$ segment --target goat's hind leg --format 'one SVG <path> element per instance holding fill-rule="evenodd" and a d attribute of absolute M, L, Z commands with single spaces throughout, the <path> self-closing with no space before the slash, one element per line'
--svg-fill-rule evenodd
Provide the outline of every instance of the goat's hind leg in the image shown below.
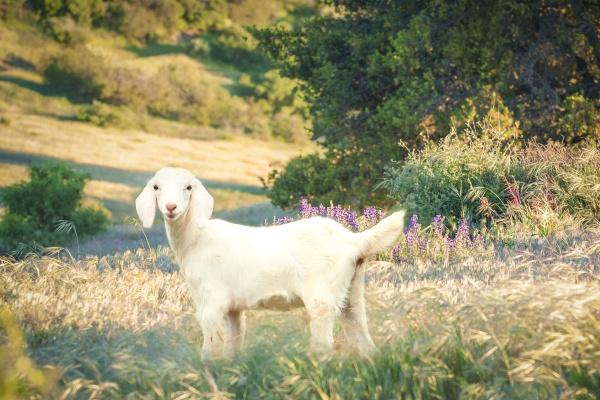
<path fill-rule="evenodd" d="M 349 344 L 357 349 L 362 355 L 369 355 L 376 351 L 377 349 L 370 335 L 368 330 L 365 299 L 364 297 L 365 287 L 365 268 L 364 263 L 359 262 L 349 288 L 346 305 L 341 313 L 340 319 L 345 336 Z"/>

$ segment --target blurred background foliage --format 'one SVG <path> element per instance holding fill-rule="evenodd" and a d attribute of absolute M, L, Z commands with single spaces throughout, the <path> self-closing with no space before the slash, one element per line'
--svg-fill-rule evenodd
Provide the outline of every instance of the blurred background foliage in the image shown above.
<path fill-rule="evenodd" d="M 19 32 L 22 40 L 40 33 L 59 45 L 45 45 L 24 55 L 0 49 L 0 57 L 25 61 L 44 76 L 49 90 L 82 105 L 76 117 L 81 121 L 120 128 L 149 129 L 151 116 L 196 126 L 227 130 L 231 133 L 266 139 L 276 138 L 289 142 L 305 142 L 311 125 L 295 81 L 279 76 L 275 64 L 259 48 L 248 26 L 262 27 L 276 23 L 282 26 L 293 27 L 299 20 L 318 13 L 318 8 L 311 0 L 244 1 L 210 0 L 138 0 L 133 1 L 91 0 L 0 0 L 0 22 Z M 105 49 L 107 42 L 117 43 L 123 40 L 125 48 L 142 58 L 159 55 L 187 55 L 190 61 L 174 59 L 157 69 L 124 62 L 123 55 Z M 265 92 L 276 93 L 274 98 Z M 222 79 L 215 78 L 214 70 Z"/>
<path fill-rule="evenodd" d="M 454 127 L 459 133 L 474 123 L 491 117 L 502 129 L 504 142 L 519 146 L 532 139 L 542 143 L 557 141 L 569 146 L 597 146 L 600 135 L 600 3 L 582 0 L 523 1 L 505 0 L 440 2 L 428 0 L 395 1 L 331 0 L 325 2 L 330 8 L 320 16 L 306 20 L 292 29 L 277 26 L 253 31 L 263 49 L 279 63 L 284 76 L 301 82 L 313 121 L 313 137 L 324 149 L 318 154 L 299 157 L 282 170 L 274 171 L 265 182 L 274 204 L 293 206 L 304 195 L 316 202 L 337 201 L 348 205 L 390 204 L 402 198 L 372 189 L 381 181 L 383 169 L 393 161 L 402 161 L 409 153 L 449 134 Z"/>

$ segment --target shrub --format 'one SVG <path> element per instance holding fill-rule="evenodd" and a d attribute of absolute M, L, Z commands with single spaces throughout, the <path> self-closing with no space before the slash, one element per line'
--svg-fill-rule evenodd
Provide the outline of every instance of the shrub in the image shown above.
<path fill-rule="evenodd" d="M 47 164 L 49 165 L 31 166 L 30 171 L 30 181 L 17 184 L 6 188 L 2 199 L 7 209 L 6 214 L 0 224 L 0 239 L 4 247 L 8 250 L 13 250 L 19 246 L 25 245 L 29 247 L 63 246 L 71 242 L 74 237 L 72 233 L 57 230 L 57 225 L 63 221 L 70 221 L 75 230 L 78 237 L 94 234 L 105 229 L 109 221 L 108 215 L 104 210 L 85 208 L 81 205 L 85 183 L 89 176 L 75 172 L 65 164 Z"/>
<path fill-rule="evenodd" d="M 257 49 L 256 42 L 252 34 L 247 31 L 243 28 L 237 25 L 232 25 L 231 27 L 218 31 L 210 47 L 210 52 L 211 56 L 221 61 L 232 64 L 242 70 L 265 69 L 271 64 L 267 57 L 261 50 Z"/>
<path fill-rule="evenodd" d="M 104 80 L 108 72 L 108 66 L 103 58 L 82 46 L 64 51 L 49 60 L 43 71 L 43 75 L 51 85 L 60 90 L 70 92 L 75 95 L 86 99 L 103 98 Z"/>
<path fill-rule="evenodd" d="M 299 82 L 281 76 L 280 71 L 275 68 L 265 73 L 261 82 L 254 84 L 249 76 L 240 76 L 240 84 L 253 89 L 256 97 L 265 101 L 268 106 L 270 112 L 275 113 L 285 110 L 298 114 L 305 118 L 308 118 L 307 108 L 307 104 L 304 100 L 304 96 L 299 89 Z"/>
<path fill-rule="evenodd" d="M 85 105 L 79 108 L 76 115 L 77 120 L 85 122 L 89 122 L 95 125 L 103 127 L 132 128 L 138 126 L 128 114 L 131 113 L 118 107 L 108 105 L 99 101 L 93 101 L 92 105 Z"/>
<path fill-rule="evenodd" d="M 213 28 L 219 28 L 226 25 L 228 9 L 228 5 L 226 0 L 205 0 L 201 1 L 193 0 L 178 0 L 184 10 L 183 18 L 188 23 L 190 27 L 194 27 L 202 31 Z"/>
<path fill-rule="evenodd" d="M 507 201 L 506 184 L 512 174 L 511 158 L 503 149 L 502 142 L 493 137 L 477 137 L 475 132 L 470 132 L 461 137 L 454 133 L 448 136 L 440 142 L 427 145 L 423 150 L 410 153 L 405 162 L 393 165 L 386 170 L 382 186 L 412 214 L 416 214 L 425 220 L 430 220 L 436 215 L 448 215 L 451 225 L 460 217 L 467 218 L 471 223 L 486 219 L 490 222 L 491 218 L 503 212 Z"/>
<path fill-rule="evenodd" d="M 331 171 L 327 168 L 329 163 L 328 159 L 322 157 L 317 154 L 311 154 L 304 156 L 300 156 L 293 158 L 283 172 L 274 170 L 268 175 L 267 179 L 263 179 L 263 184 L 268 196 L 272 203 L 283 208 L 289 209 L 298 205 L 301 199 L 305 197 L 317 203 L 325 203 L 329 200 L 339 202 L 334 198 L 328 198 L 328 194 L 332 191 L 332 183 L 328 176 L 320 173 L 322 170 Z"/>
<path fill-rule="evenodd" d="M 48 33 L 56 40 L 61 43 L 76 47 L 85 45 L 90 39 L 90 31 L 78 24 L 71 17 L 52 17 L 47 20 L 45 28 Z"/>
<path fill-rule="evenodd" d="M 495 222 L 500 223 L 503 229 L 523 228 L 528 233 L 548 235 L 572 226 L 600 222 L 600 153 L 594 146 L 574 148 L 557 143 L 542 145 L 532 142 L 522 149 L 512 148 L 502 142 L 503 133 L 484 123 L 478 137 L 475 131 L 468 132 L 461 136 L 453 134 L 438 143 L 429 144 L 421 151 L 411 153 L 405 162 L 388 168 L 382 184 L 397 201 L 410 212 L 427 220 L 437 214 L 447 215 L 449 224 L 455 225 L 459 217 L 467 218 L 470 224 L 491 226 Z"/>
<path fill-rule="evenodd" d="M 363 185 L 366 180 L 374 182 L 381 179 L 381 172 L 355 154 L 348 154 L 335 150 L 329 150 L 323 155 L 316 153 L 293 158 L 283 170 L 273 170 L 263 182 L 267 196 L 273 204 L 283 208 L 288 208 L 296 206 L 301 198 L 305 197 L 316 204 L 331 201 L 356 207 L 370 204 L 390 206 L 393 202 L 385 194 L 383 190 L 375 190 L 375 187 L 370 187 L 366 191 Z M 381 156 L 375 152 L 372 157 Z"/>
<path fill-rule="evenodd" d="M 287 142 L 298 142 L 308 139 L 308 133 L 305 127 L 306 121 L 297 115 L 282 111 L 273 115 L 271 125 L 272 136 L 282 139 Z"/>
<path fill-rule="evenodd" d="M 162 67 L 152 79 L 154 83 L 152 93 L 147 100 L 149 110 L 151 114 L 171 119 L 189 121 L 205 126 L 210 123 L 210 108 L 216 103 L 229 97 L 228 93 L 215 82 L 211 80 L 201 69 L 196 66 L 173 64 Z"/>
<path fill-rule="evenodd" d="M 570 143 L 578 142 L 586 138 L 595 141 L 596 143 L 600 142 L 600 100 L 589 99 L 580 94 L 577 94 L 566 97 L 562 105 L 564 111 L 558 122 L 560 130 L 565 142 Z"/>

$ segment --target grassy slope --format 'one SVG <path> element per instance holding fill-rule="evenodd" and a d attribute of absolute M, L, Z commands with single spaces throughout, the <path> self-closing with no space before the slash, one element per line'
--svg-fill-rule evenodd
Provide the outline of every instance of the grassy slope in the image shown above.
<path fill-rule="evenodd" d="M 215 198 L 217 215 L 246 223 L 258 224 L 280 211 L 270 206 L 261 192 L 260 181 L 272 168 L 282 166 L 290 157 L 307 150 L 309 145 L 291 145 L 280 142 L 268 142 L 233 136 L 228 132 L 149 117 L 145 121 L 147 131 L 139 131 L 105 128 L 74 121 L 79 105 L 52 91 L 28 61 L 37 62 L 56 50 L 57 44 L 26 27 L 8 27 L 0 25 L 0 79 L 0 188 L 26 179 L 26 166 L 35 162 L 50 160 L 64 160 L 91 174 L 92 179 L 86 188 L 86 202 L 101 203 L 113 213 L 113 222 L 122 223 L 125 217 L 134 215 L 133 201 L 140 188 L 153 171 L 168 164 L 189 168 L 203 181 Z M 183 54 L 181 46 L 164 46 L 156 45 L 140 48 L 132 47 L 119 38 L 107 33 L 99 32 L 91 36 L 88 47 L 113 62 L 133 67 L 145 73 L 151 73 L 168 64 L 187 64 L 203 68 L 200 62 Z M 227 87 L 233 82 L 229 75 L 236 69 L 231 65 L 220 72 L 212 62 L 206 73 L 216 82 Z"/>
<path fill-rule="evenodd" d="M 183 279 L 166 248 L 75 262 L 35 258 L 16 263 L 10 260 L 0 261 L 0 300 L 18 319 L 26 334 L 27 345 L 33 359 L 55 375 L 53 396 L 113 398 L 128 396 L 150 398 L 418 398 L 475 398 L 520 399 L 597 398 L 600 393 L 600 314 L 600 231 L 528 244 L 523 250 L 485 252 L 458 263 L 396 266 L 383 262 L 369 264 L 367 293 L 371 332 L 382 351 L 369 362 L 348 352 L 341 337 L 334 357 L 325 360 L 304 354 L 308 336 L 305 316 L 300 310 L 287 313 L 252 311 L 248 313 L 248 336 L 243 354 L 236 361 L 206 365 L 198 358 L 201 336 Z"/>

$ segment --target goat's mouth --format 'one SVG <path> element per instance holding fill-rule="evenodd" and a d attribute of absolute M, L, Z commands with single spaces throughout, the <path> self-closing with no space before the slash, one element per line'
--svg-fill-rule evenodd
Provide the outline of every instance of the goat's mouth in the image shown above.
<path fill-rule="evenodd" d="M 181 213 L 175 212 L 168 212 L 164 214 L 168 219 L 173 220 L 175 220 L 180 214 Z"/>

